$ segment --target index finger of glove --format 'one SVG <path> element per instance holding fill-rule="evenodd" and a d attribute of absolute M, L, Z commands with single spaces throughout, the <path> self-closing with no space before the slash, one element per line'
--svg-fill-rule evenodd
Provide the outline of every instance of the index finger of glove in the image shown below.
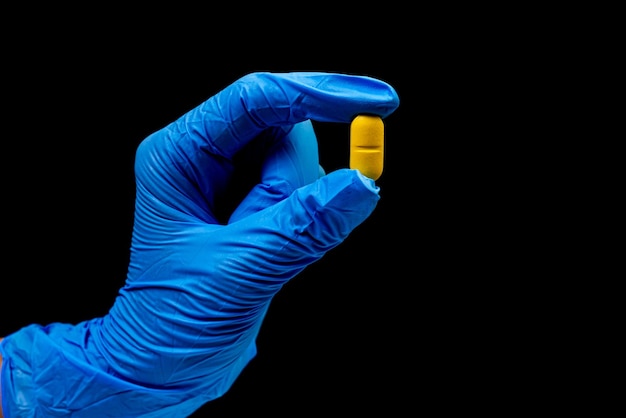
<path fill-rule="evenodd" d="M 284 126 L 287 130 L 293 125 L 308 119 L 323 122 L 350 122 L 358 113 L 369 113 L 385 117 L 393 112 L 399 105 L 398 95 L 390 85 L 380 80 L 364 76 L 316 72 L 269 73 L 262 72 L 249 74 L 239 79 L 176 121 L 179 132 L 187 132 L 180 139 L 182 148 L 192 162 L 198 150 L 229 159 L 251 140 L 268 128 Z"/>

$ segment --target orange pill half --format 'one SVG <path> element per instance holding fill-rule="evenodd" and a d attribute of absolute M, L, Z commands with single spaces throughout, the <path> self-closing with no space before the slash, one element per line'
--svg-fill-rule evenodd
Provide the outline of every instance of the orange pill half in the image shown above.
<path fill-rule="evenodd" d="M 381 175 L 383 170 L 384 154 L 384 124 L 381 117 L 372 115 L 357 115 L 350 124 L 350 155 L 349 168 L 358 170 L 367 177 L 377 180 Z"/>

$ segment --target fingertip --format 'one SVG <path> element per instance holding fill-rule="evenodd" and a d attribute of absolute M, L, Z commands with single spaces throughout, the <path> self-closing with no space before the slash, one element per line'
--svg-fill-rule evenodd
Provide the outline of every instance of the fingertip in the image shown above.
<path fill-rule="evenodd" d="M 364 185 L 366 188 L 375 193 L 378 194 L 380 190 L 380 187 L 376 184 L 375 180 L 371 178 L 366 176 L 358 170 L 354 169 L 351 171 L 355 171 L 358 177 Z"/>

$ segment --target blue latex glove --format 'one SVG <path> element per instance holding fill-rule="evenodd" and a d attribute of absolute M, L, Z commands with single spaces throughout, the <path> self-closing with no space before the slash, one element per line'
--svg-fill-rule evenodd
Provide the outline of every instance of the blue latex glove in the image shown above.
<path fill-rule="evenodd" d="M 354 169 L 340 169 L 325 175 L 319 168 L 317 141 L 310 120 L 349 123 L 357 113 L 371 113 L 386 117 L 400 105 L 397 94 L 389 84 L 367 77 L 325 73 L 254 73 L 240 79 L 166 127 L 143 140 L 136 153 L 136 205 L 128 277 L 108 315 L 78 324 L 30 325 L 6 337 L 0 346 L 4 362 L 2 372 L 2 400 L 5 417 L 187 417 L 207 402 L 223 395 L 256 353 L 255 341 L 271 300 L 286 282 L 340 243 L 373 212 L 379 198 L 377 185 Z"/>

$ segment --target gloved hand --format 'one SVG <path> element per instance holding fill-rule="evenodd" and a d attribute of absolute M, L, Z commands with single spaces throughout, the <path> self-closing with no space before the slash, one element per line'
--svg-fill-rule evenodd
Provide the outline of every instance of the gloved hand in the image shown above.
<path fill-rule="evenodd" d="M 46 326 L 34 324 L 6 337 L 1 346 L 4 363 L 2 374 L 2 397 L 5 418 L 50 416 L 95 417 L 184 417 L 226 392 L 256 353 L 255 340 L 272 298 L 286 282 L 339 244 L 373 212 L 379 198 L 376 182 L 351 169 L 340 169 L 327 174 L 320 172 L 317 143 L 311 120 L 349 123 L 357 113 L 371 113 L 386 117 L 396 109 L 400 100 L 391 85 L 369 77 L 324 73 L 256 73 L 244 76 L 179 119 L 150 136 L 139 145 L 136 156 L 136 204 L 128 277 L 108 315 L 78 324 L 53 323 Z"/>

